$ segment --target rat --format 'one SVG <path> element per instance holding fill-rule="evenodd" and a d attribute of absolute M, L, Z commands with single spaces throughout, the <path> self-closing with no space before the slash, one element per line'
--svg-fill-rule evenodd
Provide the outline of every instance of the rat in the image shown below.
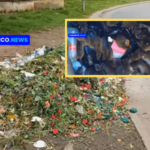
<path fill-rule="evenodd" d="M 84 48 L 85 46 L 89 46 L 90 48 L 94 48 L 94 43 L 92 38 L 88 35 L 87 34 L 87 38 L 76 38 L 77 40 L 77 60 L 78 58 L 81 62 L 82 64 L 82 59 L 84 55 Z"/>
<path fill-rule="evenodd" d="M 86 21 L 79 21 L 78 20 L 77 25 L 79 29 L 80 33 L 86 33 L 87 29 L 88 29 L 88 25 Z"/>
<path fill-rule="evenodd" d="M 141 49 L 145 51 L 149 51 L 150 49 L 150 39 L 148 38 L 141 40 L 137 42 L 137 43 Z"/>
<path fill-rule="evenodd" d="M 145 52 L 140 48 L 138 48 L 135 52 L 129 55 L 128 58 L 130 62 L 131 63 L 140 59 L 143 57 Z"/>
<path fill-rule="evenodd" d="M 122 27 L 125 28 L 131 29 L 132 34 L 134 34 L 136 29 L 139 27 L 139 22 L 135 21 L 123 21 L 122 23 Z"/>
<path fill-rule="evenodd" d="M 131 63 L 131 67 L 136 70 L 139 70 L 141 74 L 142 74 L 145 75 L 143 74 L 150 75 L 150 67 L 147 62 L 141 59 L 136 61 L 135 61 Z"/>
<path fill-rule="evenodd" d="M 144 27 L 140 28 L 137 28 L 135 31 L 135 37 L 138 39 L 142 40 L 148 38 L 146 37 L 150 37 L 150 33 L 148 29 Z"/>
<path fill-rule="evenodd" d="M 101 70 L 104 70 L 107 76 L 108 75 L 116 75 L 116 68 L 112 67 L 109 63 L 105 62 L 104 62 L 100 64 Z"/>

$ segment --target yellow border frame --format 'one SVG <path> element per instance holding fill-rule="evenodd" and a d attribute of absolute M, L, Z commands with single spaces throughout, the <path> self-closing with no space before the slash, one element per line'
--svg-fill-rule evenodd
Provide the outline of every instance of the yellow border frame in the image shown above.
<path fill-rule="evenodd" d="M 87 77 L 85 78 L 90 77 L 137 77 L 135 78 L 144 77 L 150 77 L 150 75 L 67 75 L 67 21 L 150 21 L 150 19 L 65 19 L 65 59 L 66 57 L 65 62 L 65 77 Z"/>

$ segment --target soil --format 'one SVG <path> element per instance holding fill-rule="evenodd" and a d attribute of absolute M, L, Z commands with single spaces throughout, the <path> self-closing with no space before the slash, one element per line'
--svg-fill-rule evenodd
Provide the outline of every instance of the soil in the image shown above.
<path fill-rule="evenodd" d="M 73 138 L 67 137 L 69 138 L 62 139 L 57 137 L 57 138 L 50 135 L 46 137 L 43 139 L 47 144 L 47 148 L 41 150 L 87 150 L 132 150 L 146 150 L 146 149 L 140 137 L 133 124 L 132 123 L 129 125 L 123 124 L 123 126 L 120 122 L 114 123 L 113 122 L 109 125 L 109 129 L 105 127 L 107 127 L 107 125 L 99 131 L 93 135 L 88 135 L 83 137 Z M 30 144 L 25 145 L 25 146 L 27 150 L 37 150 L 34 146 L 33 148 L 33 144 L 34 143 Z M 23 150 L 23 148 L 16 148 L 12 149 L 12 148 L 9 150 Z M 69 143 L 73 143 L 72 147 Z"/>
<path fill-rule="evenodd" d="M 15 57 L 16 53 L 17 52 L 21 54 L 25 54 L 27 50 L 28 51 L 34 51 L 36 49 L 41 47 L 45 45 L 46 46 L 52 47 L 65 43 L 65 31 L 64 27 L 60 27 L 58 28 L 48 29 L 44 31 L 40 32 L 33 33 L 25 33 L 21 35 L 30 35 L 31 37 L 31 45 L 29 46 L 0 46 L 0 61 L 5 60 L 3 59 Z"/>

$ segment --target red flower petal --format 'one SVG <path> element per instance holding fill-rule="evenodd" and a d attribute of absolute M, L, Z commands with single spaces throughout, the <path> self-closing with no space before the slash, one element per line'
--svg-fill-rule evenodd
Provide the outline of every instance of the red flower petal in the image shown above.
<path fill-rule="evenodd" d="M 87 97 L 87 95 L 85 94 L 83 94 L 83 97 Z"/>
<path fill-rule="evenodd" d="M 94 132 L 95 130 L 96 132 L 96 128 L 95 128 L 90 129 Z"/>
<path fill-rule="evenodd" d="M 71 97 L 71 101 L 76 101 L 78 99 L 75 97 Z"/>
<path fill-rule="evenodd" d="M 103 115 L 100 113 L 99 112 L 98 117 L 101 117 Z"/>
<path fill-rule="evenodd" d="M 114 119 L 110 118 L 110 122 L 111 121 Z"/>
<path fill-rule="evenodd" d="M 61 110 L 59 108 L 58 113 L 61 113 Z"/>
<path fill-rule="evenodd" d="M 89 83 L 88 85 L 87 83 L 86 88 L 89 89 L 90 87 Z"/>
<path fill-rule="evenodd" d="M 44 82 L 43 84 L 44 88 L 46 85 Z"/>
<path fill-rule="evenodd" d="M 102 78 L 99 80 L 102 82 L 105 80 Z"/>
<path fill-rule="evenodd" d="M 55 122 L 53 122 L 49 125 L 54 126 L 55 124 Z"/>
<path fill-rule="evenodd" d="M 54 85 L 55 90 L 57 87 L 57 85 Z"/>
<path fill-rule="evenodd" d="M 57 128 L 54 128 L 53 130 L 53 134 L 57 134 L 58 132 Z"/>
<path fill-rule="evenodd" d="M 106 83 L 102 82 L 101 82 L 102 85 Z"/>
<path fill-rule="evenodd" d="M 83 123 L 86 124 L 88 123 L 87 119 L 83 119 Z"/>
<path fill-rule="evenodd" d="M 52 115 L 51 118 L 54 119 L 57 117 L 54 115 Z"/>
<path fill-rule="evenodd" d="M 44 71 L 43 74 L 45 75 L 49 73 L 49 71 Z"/>
<path fill-rule="evenodd" d="M 84 89 L 84 86 L 80 86 L 80 88 Z"/>
<path fill-rule="evenodd" d="M 54 97 L 54 95 L 52 95 L 51 94 L 50 99 L 53 99 Z"/>

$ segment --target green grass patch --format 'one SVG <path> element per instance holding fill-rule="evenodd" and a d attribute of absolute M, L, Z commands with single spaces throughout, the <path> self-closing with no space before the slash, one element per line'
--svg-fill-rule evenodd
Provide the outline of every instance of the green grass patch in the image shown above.
<path fill-rule="evenodd" d="M 44 10 L 40 10 L 33 12 L 17 12 L 9 14 L 1 14 L 0 19 L 0 32 L 1 34 L 14 33 L 20 33 L 32 31 L 42 30 L 46 28 L 62 26 L 66 25 L 65 24 L 65 19 L 74 18 L 83 18 L 97 11 L 117 5 L 125 4 L 130 3 L 144 1 L 146 0 L 113 0 L 115 1 L 109 0 L 86 0 L 85 12 L 82 11 L 82 0 L 65 0 L 65 6 L 63 9 L 53 10 L 47 10 L 49 9 Z"/>

